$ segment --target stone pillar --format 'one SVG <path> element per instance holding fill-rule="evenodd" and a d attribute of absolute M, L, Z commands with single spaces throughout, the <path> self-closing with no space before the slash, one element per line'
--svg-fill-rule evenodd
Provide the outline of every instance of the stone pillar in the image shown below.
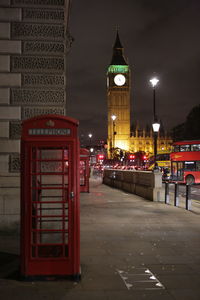
<path fill-rule="evenodd" d="M 72 40 L 68 30 L 68 24 L 70 0 L 0 0 L 0 228 L 14 226 L 19 223 L 19 205 L 20 201 L 19 197 L 20 151 L 21 120 L 29 118 L 37 115 L 48 114 L 66 114 L 66 55 L 70 47 Z"/>

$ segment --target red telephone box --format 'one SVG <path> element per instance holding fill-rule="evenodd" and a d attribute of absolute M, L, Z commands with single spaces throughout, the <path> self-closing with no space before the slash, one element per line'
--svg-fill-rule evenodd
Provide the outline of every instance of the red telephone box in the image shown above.
<path fill-rule="evenodd" d="M 37 276 L 41 277 L 72 276 L 78 279 L 80 276 L 80 225 L 79 194 L 80 190 L 79 167 L 79 159 L 80 149 L 77 134 L 78 121 L 67 117 L 56 115 L 43 115 L 23 121 L 22 128 L 21 151 L 21 264 L 21 275 L 26 278 L 31 277 L 37 278 Z"/>
<path fill-rule="evenodd" d="M 90 174 L 89 163 L 89 151 L 87 149 L 83 148 L 81 148 L 80 151 L 80 192 L 89 192 L 89 178 Z"/>

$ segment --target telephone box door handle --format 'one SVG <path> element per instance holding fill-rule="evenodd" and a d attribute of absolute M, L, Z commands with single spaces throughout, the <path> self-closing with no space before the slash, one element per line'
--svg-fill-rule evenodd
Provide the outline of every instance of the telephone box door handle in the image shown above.
<path fill-rule="evenodd" d="M 72 192 L 74 191 L 70 192 L 70 198 L 73 202 L 74 198 L 74 192 Z"/>

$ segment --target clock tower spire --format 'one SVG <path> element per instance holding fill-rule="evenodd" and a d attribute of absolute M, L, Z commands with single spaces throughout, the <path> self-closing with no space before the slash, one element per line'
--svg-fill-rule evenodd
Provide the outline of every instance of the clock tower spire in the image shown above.
<path fill-rule="evenodd" d="M 117 31 L 115 43 L 113 47 L 113 54 L 111 62 L 111 65 L 127 65 L 126 61 L 124 57 L 124 49 L 122 45 L 120 40 L 118 31 Z"/>
<path fill-rule="evenodd" d="M 122 45 L 120 40 L 118 31 L 117 30 L 116 39 L 113 48 L 113 53 L 110 65 L 109 65 L 107 73 L 107 96 L 108 118 L 108 145 L 109 157 L 113 159 L 113 152 L 114 148 L 119 148 L 123 150 L 129 150 L 130 146 L 130 72 L 129 67 L 124 56 L 124 49 Z M 116 116 L 113 119 L 112 116 Z"/>

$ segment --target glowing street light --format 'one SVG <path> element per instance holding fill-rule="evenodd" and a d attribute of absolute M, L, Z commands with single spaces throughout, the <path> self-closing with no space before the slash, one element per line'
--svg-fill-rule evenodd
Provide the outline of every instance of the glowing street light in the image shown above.
<path fill-rule="evenodd" d="M 157 166 L 157 162 L 156 164 L 157 156 L 157 139 L 160 126 L 160 125 L 157 118 L 156 113 L 156 94 L 155 96 L 156 85 L 158 84 L 159 80 L 155 77 L 150 80 L 150 81 L 152 85 L 153 89 L 153 124 L 152 124 L 154 135 L 154 163 L 155 169 Z"/>
<path fill-rule="evenodd" d="M 150 81 L 153 87 L 155 87 L 159 81 L 156 77 L 155 77 L 150 80 Z"/>
<path fill-rule="evenodd" d="M 115 121 L 117 117 L 115 116 L 117 115 L 112 115 L 111 117 L 113 121 Z"/>
<path fill-rule="evenodd" d="M 90 133 L 88 134 L 89 140 L 89 146 L 91 149 L 92 145 L 92 135 L 93 137 L 92 133 Z M 91 152 L 91 151 L 90 150 L 90 152 Z"/>
<path fill-rule="evenodd" d="M 156 109 L 155 94 L 155 90 L 157 83 L 158 85 L 159 80 L 155 77 L 150 80 L 150 81 L 152 85 L 153 89 L 153 114 L 154 118 L 153 118 L 155 122 L 156 114 Z"/>
<path fill-rule="evenodd" d="M 159 132 L 160 124 L 161 123 L 155 122 L 152 124 L 153 130 L 153 132 L 157 132 L 158 133 Z"/>

